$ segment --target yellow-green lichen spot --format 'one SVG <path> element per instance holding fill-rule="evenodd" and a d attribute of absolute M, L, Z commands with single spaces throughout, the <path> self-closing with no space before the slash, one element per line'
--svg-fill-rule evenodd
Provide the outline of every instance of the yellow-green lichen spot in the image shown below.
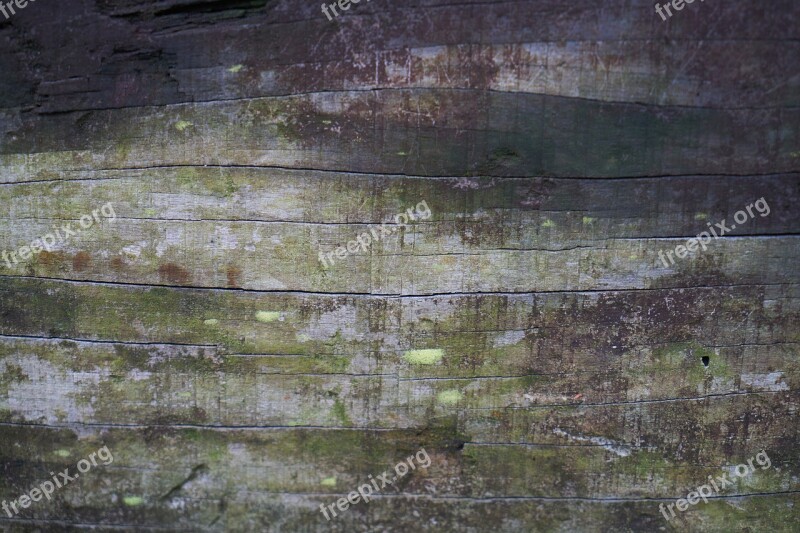
<path fill-rule="evenodd" d="M 406 351 L 403 357 L 409 363 L 417 365 L 430 365 L 438 363 L 443 358 L 443 350 L 439 349 L 420 349 L 418 350 L 412 350 Z"/>
<path fill-rule="evenodd" d="M 459 391 L 455 389 L 441 391 L 437 396 L 437 401 L 441 404 L 451 406 L 458 404 L 463 398 L 463 394 Z"/>
<path fill-rule="evenodd" d="M 144 502 L 143 498 L 139 496 L 124 496 L 123 499 L 124 504 L 128 506 L 138 506 L 143 504 Z"/>
<path fill-rule="evenodd" d="M 280 319 L 280 313 L 272 311 L 256 311 L 255 316 L 256 320 L 263 323 L 268 323 Z"/>

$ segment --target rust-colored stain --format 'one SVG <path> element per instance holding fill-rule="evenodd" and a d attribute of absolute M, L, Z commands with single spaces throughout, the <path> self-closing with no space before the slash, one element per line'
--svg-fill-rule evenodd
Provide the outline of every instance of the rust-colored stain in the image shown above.
<path fill-rule="evenodd" d="M 110 262 L 110 265 L 113 270 L 118 271 L 123 270 L 125 267 L 125 263 L 122 257 L 117 256 L 117 257 L 112 258 Z"/>
<path fill-rule="evenodd" d="M 73 269 L 78 272 L 86 270 L 91 262 L 91 256 L 86 251 L 83 251 L 76 253 L 72 260 Z"/>
<path fill-rule="evenodd" d="M 242 270 L 238 268 L 230 265 L 227 269 L 227 287 L 231 288 L 240 287 L 239 278 L 242 274 Z"/>
<path fill-rule="evenodd" d="M 185 284 L 189 282 L 191 278 L 191 275 L 189 271 L 173 263 L 166 263 L 159 267 L 158 271 L 162 281 L 178 284 Z"/>
<path fill-rule="evenodd" d="M 51 252 L 44 250 L 37 257 L 38 263 L 44 266 L 48 267 L 52 267 L 60 263 L 63 263 L 65 259 L 65 254 L 62 252 Z"/>

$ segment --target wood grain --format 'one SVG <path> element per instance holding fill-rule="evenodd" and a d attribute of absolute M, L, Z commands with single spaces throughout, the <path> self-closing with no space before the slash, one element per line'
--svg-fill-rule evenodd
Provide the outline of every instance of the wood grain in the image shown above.
<path fill-rule="evenodd" d="M 695 2 L 663 24 L 649 1 L 364 1 L 329 23 L 316 3 L 263 0 L 68 1 L 33 4 L 0 25 L 0 251 L 12 252 L 110 202 L 115 215 L 24 261 L 0 261 L 0 498 L 9 502 L 106 444 L 115 458 L 12 517 L 0 511 L 2 531 L 558 531 L 794 531 L 800 516 L 798 394 L 800 387 L 800 152 L 798 2 Z M 764 450 L 772 463 L 667 522 L 658 510 Z M 328 521 L 319 510 L 424 448 L 432 462 Z M 328 266 L 318 258 L 424 201 L 432 214 Z M 659 256 L 759 200 L 770 206 L 701 250 L 666 266 Z"/>

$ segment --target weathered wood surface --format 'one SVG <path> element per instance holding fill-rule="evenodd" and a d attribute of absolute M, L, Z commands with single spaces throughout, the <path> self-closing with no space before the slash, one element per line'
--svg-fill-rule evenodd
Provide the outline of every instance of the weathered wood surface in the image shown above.
<path fill-rule="evenodd" d="M 377 531 L 796 531 L 800 518 L 798 391 L 800 387 L 800 2 L 695 2 L 664 24 L 647 1 L 365 1 L 329 23 L 316 3 L 255 1 L 66 2 L 29 4 L 0 29 L 0 250 L 13 250 L 112 201 L 116 216 L 20 264 L 0 262 L 0 499 L 14 500 L 39 481 L 107 444 L 115 459 L 10 519 L 0 511 L 3 530 Z M 729 466 L 744 462 L 765 449 L 773 464 L 667 523 L 658 511 Z M 318 510 L 424 447 L 433 463 L 328 522 Z M 326 268 L 317 257 L 424 200 L 433 214 Z M 665 267 L 658 256 L 762 197 L 771 207 L 698 253 Z M 410 350 L 440 350 L 428 365 L 408 356 Z"/>

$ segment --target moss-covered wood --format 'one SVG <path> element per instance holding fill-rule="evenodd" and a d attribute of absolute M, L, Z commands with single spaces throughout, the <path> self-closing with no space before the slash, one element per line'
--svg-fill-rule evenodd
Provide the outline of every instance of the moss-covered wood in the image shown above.
<path fill-rule="evenodd" d="M 800 401 L 800 93 L 799 4 L 790 0 L 696 2 L 663 24 L 649 2 L 599 2 L 595 0 L 362 2 L 329 24 L 316 3 L 289 1 L 133 0 L 89 3 L 67 0 L 54 4 L 32 3 L 0 28 L 0 251 L 12 251 L 111 202 L 115 216 L 18 264 L 0 259 L 0 500 L 10 501 L 106 444 L 115 458 L 10 519 L 0 510 L 0 530 L 299 531 L 581 531 L 795 531 L 800 518 L 799 411 Z M 668 523 L 658 510 L 764 449 L 773 462 Z M 423 448 L 432 462 L 328 522 L 319 510 Z M 658 256 L 762 198 L 770 206 L 700 252 L 666 266 Z M 326 266 L 318 254 L 331 251 L 424 200 L 432 215 Z"/>

